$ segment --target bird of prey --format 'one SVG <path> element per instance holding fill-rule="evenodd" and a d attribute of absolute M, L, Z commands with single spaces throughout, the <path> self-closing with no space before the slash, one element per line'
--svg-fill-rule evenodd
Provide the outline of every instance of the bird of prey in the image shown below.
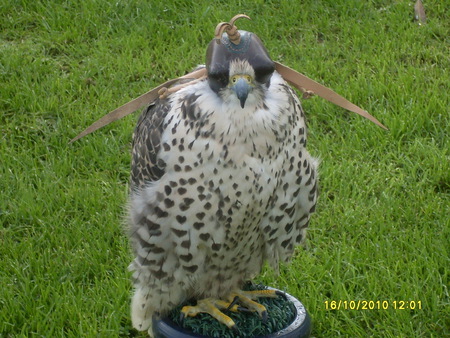
<path fill-rule="evenodd" d="M 207 77 L 186 83 L 149 106 L 140 117 L 134 132 L 133 141 L 129 210 L 130 236 L 135 258 L 131 264 L 135 291 L 132 301 L 132 323 L 139 330 L 149 330 L 153 314 L 163 315 L 187 299 L 196 298 L 198 305 L 182 308 L 183 315 L 192 316 L 199 312 L 209 313 L 231 328 L 236 324 L 220 311 L 237 299 L 241 306 L 258 312 L 263 319 L 267 315 L 264 307 L 255 301 L 259 295 L 241 291 L 243 284 L 257 275 L 266 261 L 276 269 L 279 263 L 288 261 L 297 245 L 302 241 L 317 199 L 317 162 L 306 149 L 307 132 L 304 113 L 296 94 L 275 69 L 275 65 L 259 38 L 251 32 L 237 30 L 234 21 L 241 16 L 237 16 L 229 22 L 218 25 L 216 38 L 208 46 L 206 64 Z"/>

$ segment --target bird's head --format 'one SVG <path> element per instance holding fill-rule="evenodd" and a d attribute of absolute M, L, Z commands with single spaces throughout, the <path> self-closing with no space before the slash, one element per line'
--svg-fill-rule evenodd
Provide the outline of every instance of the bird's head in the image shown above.
<path fill-rule="evenodd" d="M 255 73 L 253 69 L 249 63 L 245 60 L 233 60 L 230 64 L 229 79 L 227 87 L 234 93 L 239 101 L 242 108 L 244 108 L 247 99 L 250 92 L 252 92 L 255 87 L 259 86 L 255 79 Z"/>
<path fill-rule="evenodd" d="M 245 31 L 238 31 L 234 23 L 237 18 L 244 17 L 248 18 L 247 16 L 237 15 L 228 23 L 222 23 L 217 26 L 216 31 L 216 38 L 212 40 L 208 47 L 206 59 L 206 65 L 208 76 L 208 81 L 211 89 L 217 93 L 222 93 L 235 94 L 240 103 L 240 107 L 244 108 L 247 98 L 253 94 L 261 93 L 264 87 L 268 87 L 270 83 L 270 79 L 275 69 L 275 65 L 261 41 L 255 34 Z"/>

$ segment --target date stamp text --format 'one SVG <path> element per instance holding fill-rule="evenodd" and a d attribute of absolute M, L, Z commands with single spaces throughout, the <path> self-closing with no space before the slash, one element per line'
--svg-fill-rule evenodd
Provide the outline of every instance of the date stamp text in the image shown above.
<path fill-rule="evenodd" d="M 332 300 L 330 301 L 328 300 L 323 302 L 326 310 L 386 310 L 390 309 L 399 310 L 422 310 L 422 301 L 418 300 L 396 300 L 392 301 L 386 300 Z"/>

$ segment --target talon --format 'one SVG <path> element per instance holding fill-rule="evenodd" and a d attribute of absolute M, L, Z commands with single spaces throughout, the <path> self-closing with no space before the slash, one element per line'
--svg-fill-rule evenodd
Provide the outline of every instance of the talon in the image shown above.
<path fill-rule="evenodd" d="M 263 323 L 266 323 L 268 319 L 268 314 L 266 310 L 262 312 L 261 315 L 261 316 Z"/>
<path fill-rule="evenodd" d="M 183 324 L 185 317 L 185 315 L 182 311 L 180 314 L 179 320 L 181 323 L 182 324 Z"/>
<path fill-rule="evenodd" d="M 233 306 L 237 304 L 239 300 L 239 296 L 235 296 L 231 302 L 230 302 L 229 306 L 225 309 L 226 311 L 230 310 Z"/>
<path fill-rule="evenodd" d="M 253 311 L 247 308 L 243 307 L 240 307 L 240 305 L 237 309 L 238 311 L 245 312 L 250 313 L 248 312 L 253 312 Z"/>

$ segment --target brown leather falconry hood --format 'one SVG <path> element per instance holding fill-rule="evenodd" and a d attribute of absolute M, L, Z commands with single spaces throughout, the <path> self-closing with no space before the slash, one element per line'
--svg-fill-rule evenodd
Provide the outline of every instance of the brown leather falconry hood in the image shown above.
<path fill-rule="evenodd" d="M 245 15 L 237 15 L 231 19 L 229 23 L 221 23 L 217 26 L 215 38 L 209 43 L 206 55 L 206 66 L 209 84 L 212 89 L 216 92 L 227 85 L 229 80 L 229 74 L 230 62 L 237 59 L 242 60 L 247 60 L 254 70 L 256 81 L 263 84 L 268 84 L 275 69 L 275 64 L 270 57 L 261 40 L 253 33 L 237 29 L 234 23 L 238 18 L 250 18 Z"/>

